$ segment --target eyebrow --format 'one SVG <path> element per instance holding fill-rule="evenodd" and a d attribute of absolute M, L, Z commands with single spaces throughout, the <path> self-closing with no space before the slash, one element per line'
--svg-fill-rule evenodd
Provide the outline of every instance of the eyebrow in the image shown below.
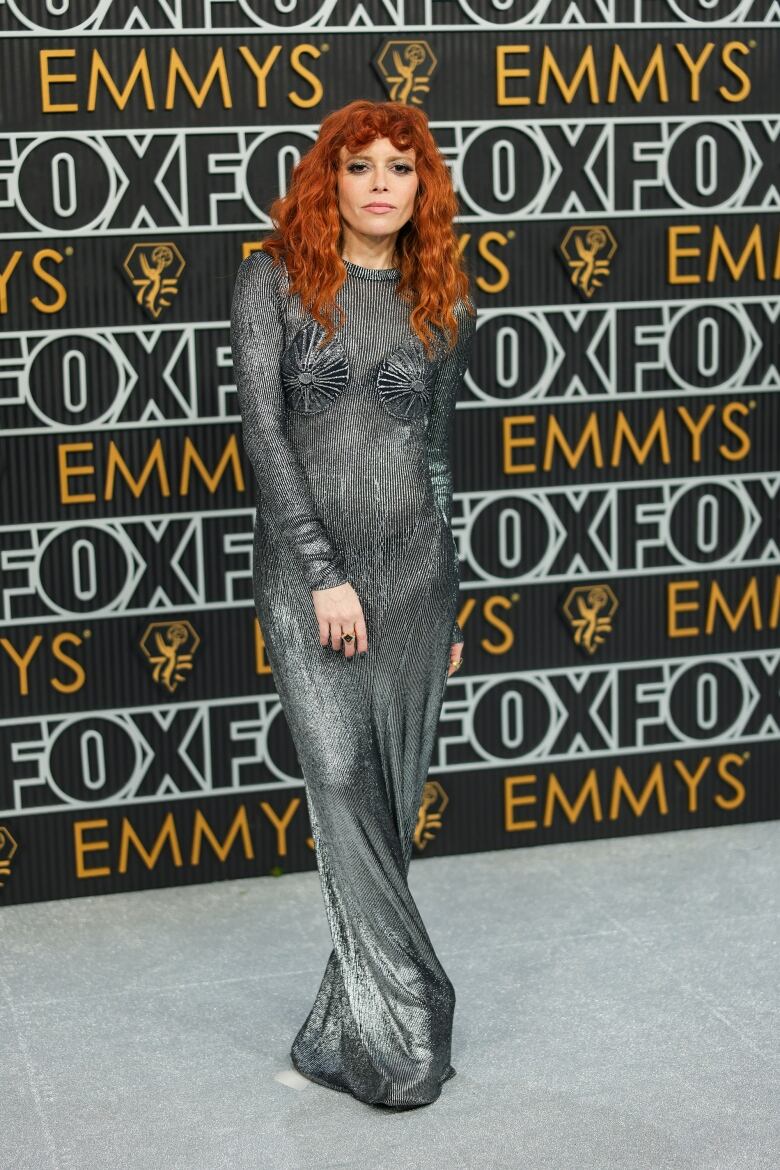
<path fill-rule="evenodd" d="M 415 160 L 407 155 L 397 155 L 395 156 L 390 156 L 386 161 L 399 161 L 412 162 Z M 353 161 L 357 160 L 372 161 L 369 156 L 359 155 L 350 155 L 346 161 Z"/>

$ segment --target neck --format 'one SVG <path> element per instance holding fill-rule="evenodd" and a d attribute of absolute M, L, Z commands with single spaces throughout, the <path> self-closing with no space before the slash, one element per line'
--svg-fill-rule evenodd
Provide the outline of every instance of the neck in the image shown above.
<path fill-rule="evenodd" d="M 398 231 L 392 235 L 376 236 L 361 235 L 344 225 L 341 241 L 341 260 L 347 260 L 364 268 L 395 268 L 395 241 L 398 237 Z"/>

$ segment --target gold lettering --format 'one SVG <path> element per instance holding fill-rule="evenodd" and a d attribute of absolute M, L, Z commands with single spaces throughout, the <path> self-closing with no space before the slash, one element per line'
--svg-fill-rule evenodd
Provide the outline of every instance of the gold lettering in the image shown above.
<path fill-rule="evenodd" d="M 481 291 L 492 294 L 496 294 L 502 291 L 508 286 L 510 279 L 510 270 L 502 258 L 491 251 L 490 244 L 497 243 L 504 247 L 510 242 L 504 233 L 497 231 L 486 231 L 481 234 L 477 243 L 477 252 L 481 259 L 498 274 L 498 278 L 490 284 L 482 275 L 475 276 L 476 282 Z"/>
<path fill-rule="evenodd" d="M 756 223 L 752 229 L 739 258 L 734 257 L 717 222 L 713 227 L 707 271 L 707 281 L 714 282 L 717 277 L 719 259 L 721 255 L 732 278 L 739 281 L 751 255 L 755 254 L 755 278 L 762 280 L 766 280 L 766 266 L 760 225 Z"/>
<path fill-rule="evenodd" d="M 78 879 L 110 876 L 112 870 L 108 867 L 103 867 L 87 869 L 84 863 L 84 854 L 88 852 L 109 849 L 109 840 L 84 841 L 84 833 L 90 829 L 106 829 L 108 825 L 108 820 L 103 818 L 84 821 L 74 821 L 73 827 L 75 858 L 75 871 Z"/>
<path fill-rule="evenodd" d="M 8 302 L 7 289 L 10 278 L 22 258 L 23 254 L 22 250 L 15 250 L 10 256 L 5 268 L 0 273 L 0 313 L 5 314 L 8 312 Z"/>
<path fill-rule="evenodd" d="M 753 575 L 743 592 L 736 611 L 732 612 L 717 581 L 713 580 L 710 586 L 709 601 L 705 621 L 705 633 L 712 634 L 714 629 L 716 610 L 720 611 L 731 631 L 735 633 L 749 607 L 752 612 L 752 625 L 755 630 L 762 630 L 762 622 L 758 591 L 757 579 Z"/>
<path fill-rule="evenodd" d="M 481 648 L 490 654 L 499 655 L 507 652 L 515 642 L 514 632 L 509 624 L 504 621 L 495 611 L 500 608 L 507 610 L 512 608 L 513 602 L 502 596 L 492 596 L 485 601 L 483 608 L 483 612 L 486 620 L 489 625 L 504 635 L 500 642 L 492 642 L 484 638 L 480 641 Z"/>
<path fill-rule="evenodd" d="M 228 829 L 224 844 L 220 843 L 211 826 L 199 808 L 196 807 L 193 828 L 193 834 L 191 846 L 191 864 L 196 865 L 200 863 L 202 841 L 205 836 L 219 860 L 225 862 L 239 833 L 243 844 L 243 855 L 253 860 L 254 854 L 245 806 L 241 805 L 237 811 Z"/>
<path fill-rule="evenodd" d="M 91 503 L 96 501 L 97 496 L 93 493 L 77 495 L 72 494 L 68 486 L 70 479 L 88 475 L 93 475 L 95 471 L 95 465 L 83 465 L 69 466 L 68 457 L 71 452 L 86 451 L 93 451 L 93 442 L 60 443 L 57 448 L 60 501 L 64 504 Z"/>
<path fill-rule="evenodd" d="M 536 436 L 523 436 L 515 437 L 514 432 L 515 426 L 527 426 L 534 427 L 536 423 L 536 415 L 522 415 L 518 416 L 506 416 L 502 419 L 504 462 L 503 470 L 505 474 L 531 473 L 536 470 L 536 464 L 515 464 L 511 462 L 510 457 L 515 448 L 534 447 L 536 443 Z"/>
<path fill-rule="evenodd" d="M 49 314 L 57 312 L 63 307 L 67 300 L 67 294 L 64 286 L 55 276 L 44 269 L 41 263 L 47 259 L 53 259 L 58 263 L 62 263 L 62 255 L 54 249 L 46 248 L 38 250 L 33 256 L 32 263 L 33 272 L 46 284 L 57 292 L 57 297 L 54 302 L 47 303 L 42 301 L 36 294 L 31 299 L 31 303 L 36 310 Z"/>
<path fill-rule="evenodd" d="M 147 52 L 144 47 L 138 54 L 124 88 L 121 94 L 98 49 L 93 50 L 87 102 L 87 110 L 92 111 L 96 109 L 98 82 L 102 80 L 118 108 L 124 109 L 140 77 L 142 84 L 146 109 L 152 110 L 156 109 L 147 56 Z"/>
<path fill-rule="evenodd" d="M 180 867 L 183 863 L 182 856 L 172 812 L 169 812 L 165 817 L 150 854 L 145 848 L 127 817 L 122 817 L 121 828 L 118 873 L 126 873 L 128 868 L 129 843 L 132 843 L 141 858 L 149 870 L 153 869 L 159 857 L 166 839 L 170 842 L 171 852 L 174 864 Z"/>
<path fill-rule="evenodd" d="M 657 792 L 658 807 L 660 812 L 665 815 L 669 812 L 664 782 L 661 762 L 655 764 L 640 796 L 637 798 L 622 768 L 618 765 L 615 770 L 611 797 L 609 817 L 613 820 L 617 819 L 620 812 L 621 794 L 624 794 L 636 817 L 641 816 L 645 809 L 653 792 Z"/>
<path fill-rule="evenodd" d="M 717 769 L 719 777 L 733 788 L 735 795 L 730 799 L 718 793 L 714 798 L 716 804 L 723 809 L 730 810 L 736 808 L 743 803 L 746 795 L 746 788 L 741 780 L 728 771 L 728 764 L 734 764 L 740 766 L 744 766 L 744 758 L 737 753 L 728 753 L 718 758 Z"/>
<path fill-rule="evenodd" d="M 253 252 L 262 250 L 262 241 L 252 241 L 248 242 L 244 241 L 242 244 L 242 259 L 244 259 Z"/>
<path fill-rule="evenodd" d="M 669 95 L 662 44 L 657 44 L 648 63 L 641 81 L 637 82 L 625 58 L 622 48 L 618 45 L 614 45 L 606 102 L 614 104 L 616 101 L 620 75 L 624 76 L 635 102 L 641 103 L 653 75 L 657 73 L 658 81 L 656 101 L 669 102 Z"/>
<path fill-rule="evenodd" d="M 516 785 L 530 785 L 536 783 L 538 777 L 534 774 L 511 776 L 505 777 L 504 788 L 504 806 L 505 818 L 504 827 L 506 832 L 534 829 L 538 824 L 537 820 L 521 821 L 514 821 L 513 816 L 513 811 L 516 806 L 535 804 L 537 799 L 536 794 L 520 795 L 515 795 L 514 789 Z"/>
<path fill-rule="evenodd" d="M 81 663 L 67 655 L 61 647 L 68 643 L 78 646 L 82 645 L 82 638 L 75 634 L 64 631 L 56 634 L 52 642 L 52 654 L 56 660 L 72 668 L 74 677 L 72 682 L 66 684 L 55 677 L 51 677 L 49 681 L 54 689 L 60 693 L 67 694 L 74 693 L 82 688 L 86 680 L 86 673 Z"/>
<path fill-rule="evenodd" d="M 659 408 L 641 449 L 623 410 L 618 410 L 617 414 L 611 459 L 611 466 L 615 467 L 619 465 L 622 452 L 623 439 L 626 439 L 637 463 L 641 466 L 645 461 L 655 441 L 659 440 L 660 454 L 662 462 L 669 464 L 671 458 L 669 447 L 665 413 Z"/>
<path fill-rule="evenodd" d="M 177 50 L 172 47 L 169 54 L 169 66 L 165 105 L 165 109 L 173 109 L 175 105 L 175 93 L 178 79 L 180 78 L 195 107 L 201 109 L 216 78 L 218 79 L 223 108 L 231 109 L 233 105 L 223 48 L 218 48 L 214 55 L 210 67 L 201 87 L 197 89 Z"/>
<path fill-rule="evenodd" d="M 689 773 L 683 761 L 675 759 L 673 764 L 686 785 L 688 796 L 688 811 L 692 813 L 698 811 L 698 787 L 711 761 L 711 757 L 707 756 L 702 759 L 693 775 Z"/>
<path fill-rule="evenodd" d="M 548 99 L 548 86 L 550 75 L 552 75 L 566 103 L 571 104 L 575 94 L 581 83 L 583 76 L 587 76 L 589 101 L 593 104 L 598 104 L 600 100 L 592 45 L 587 46 L 583 52 L 570 85 L 566 82 L 549 45 L 543 45 L 540 69 L 540 76 L 537 104 L 545 104 Z"/>
<path fill-rule="evenodd" d="M 286 831 L 291 821 L 293 816 L 301 802 L 300 798 L 295 797 L 291 799 L 283 816 L 279 817 L 271 805 L 266 801 L 260 801 L 260 807 L 277 830 L 277 853 L 281 856 L 287 856 L 287 836 Z"/>
<path fill-rule="evenodd" d="M 568 799 L 559 782 L 555 773 L 550 773 L 548 782 L 543 820 L 543 825 L 547 828 L 553 823 L 554 809 L 556 800 L 561 806 L 568 820 L 572 824 L 576 823 L 585 804 L 586 800 L 590 799 L 593 820 L 599 822 L 603 819 L 603 815 L 595 768 L 589 770 L 573 805 L 569 803 Z"/>
<path fill-rule="evenodd" d="M 718 92 L 726 101 L 735 102 L 745 100 L 751 91 L 751 83 L 747 74 L 737 65 L 732 60 L 732 54 L 737 53 L 745 55 L 749 52 L 749 47 L 742 42 L 736 41 L 731 41 L 722 46 L 721 55 L 722 61 L 727 70 L 734 76 L 742 80 L 743 85 L 736 93 L 732 93 L 723 86 L 719 87 Z"/>
<path fill-rule="evenodd" d="M 530 52 L 530 46 L 526 44 L 497 45 L 496 50 L 496 106 L 523 105 L 530 104 L 531 99 L 523 95 L 508 96 L 506 90 L 506 79 L 513 77 L 530 77 L 530 69 L 526 68 L 509 67 L 506 62 L 509 54 L 518 53 L 526 53 Z"/>
<path fill-rule="evenodd" d="M 113 441 L 109 442 L 104 499 L 113 499 L 116 473 L 118 468 L 122 478 L 128 485 L 133 495 L 139 498 L 152 472 L 152 467 L 157 466 L 161 494 L 168 497 L 171 493 L 160 438 L 156 438 L 139 479 L 135 480 Z"/>
<path fill-rule="evenodd" d="M 52 85 L 61 85 L 77 81 L 77 74 L 73 73 L 64 74 L 54 74 L 50 72 L 50 61 L 59 58 L 74 58 L 76 54 L 76 49 L 61 48 L 39 50 L 39 62 L 41 89 L 41 108 L 43 113 L 68 113 L 77 112 L 79 108 L 77 103 L 55 104 L 52 98 L 51 89 Z"/>
<path fill-rule="evenodd" d="M 724 407 L 722 416 L 724 427 L 733 434 L 742 438 L 742 443 L 737 449 L 732 451 L 722 443 L 718 449 L 722 457 L 730 461 L 737 461 L 747 456 L 751 447 L 750 437 L 744 428 L 733 422 L 731 417 L 733 413 L 740 414 L 744 416 L 750 414 L 750 408 L 747 404 L 739 402 L 730 402 Z"/>
<path fill-rule="evenodd" d="M 674 47 L 691 74 L 690 97 L 691 102 L 697 102 L 701 101 L 700 84 L 700 75 L 704 65 L 711 55 L 715 47 L 714 42 L 707 42 L 699 55 L 695 60 L 691 58 L 687 46 L 680 42 L 675 42 Z"/>
<path fill-rule="evenodd" d="M 292 105 L 305 109 L 313 107 L 321 102 L 324 94 L 324 89 L 319 78 L 303 65 L 301 59 L 305 54 L 317 58 L 321 56 L 319 49 L 314 44 L 298 44 L 292 50 L 290 56 L 292 68 L 299 76 L 311 84 L 312 92 L 310 98 L 303 98 L 293 91 L 288 91 L 288 97 Z"/>
<path fill-rule="evenodd" d="M 678 405 L 676 409 L 680 417 L 692 436 L 691 457 L 692 462 L 699 462 L 701 458 L 701 435 L 715 410 L 714 404 L 709 404 L 705 409 L 697 422 L 695 422 L 685 406 Z"/>
<path fill-rule="evenodd" d="M 780 575 L 776 575 L 767 625 L 767 629 L 776 629 L 780 621 Z"/>
<path fill-rule="evenodd" d="M 678 261 L 684 257 L 700 257 L 702 250 L 698 247 L 681 247 L 678 242 L 681 237 L 692 235 L 699 235 L 701 231 L 701 225 L 683 225 L 677 224 L 667 226 L 667 280 L 670 285 L 693 284 L 701 283 L 701 277 L 697 272 L 681 273 L 678 267 Z"/>
<path fill-rule="evenodd" d="M 21 655 L 7 637 L 0 637 L 0 646 L 7 654 L 17 667 L 19 678 L 19 695 L 29 695 L 29 675 L 28 668 L 42 640 L 42 635 L 34 635 L 31 640 L 25 652 Z"/>
<path fill-rule="evenodd" d="M 248 65 L 256 80 L 257 86 L 257 96 L 256 103 L 259 110 L 267 107 L 267 78 L 273 64 L 282 50 L 282 45 L 276 44 L 268 52 L 262 65 L 257 60 L 251 50 L 245 45 L 238 46 L 238 52 Z"/>
<path fill-rule="evenodd" d="M 604 463 L 597 416 L 595 411 L 591 411 L 586 424 L 582 431 L 576 450 L 571 450 L 554 414 L 549 416 L 543 462 L 543 470 L 549 470 L 552 465 L 553 450 L 556 442 L 571 469 L 577 467 L 589 442 L 593 451 L 593 461 L 596 467 L 603 467 Z"/>
<path fill-rule="evenodd" d="M 189 489 L 191 468 L 194 465 L 211 493 L 215 493 L 227 467 L 232 467 L 234 480 L 237 490 L 243 492 L 245 487 L 238 446 L 237 436 L 231 435 L 227 441 L 214 474 L 210 475 L 199 453 L 189 437 L 185 436 L 179 494 L 186 495 Z"/>
<path fill-rule="evenodd" d="M 256 674 L 261 675 L 272 675 L 272 670 L 267 655 L 265 641 L 259 621 L 255 615 L 253 622 L 255 649 L 255 666 Z"/>
<path fill-rule="evenodd" d="M 697 636 L 700 632 L 699 627 L 677 627 L 676 622 L 678 613 L 686 611 L 694 611 L 699 609 L 699 601 L 678 601 L 678 593 L 690 590 L 699 589 L 701 583 L 697 580 L 684 580 L 667 582 L 667 634 L 668 638 Z"/>

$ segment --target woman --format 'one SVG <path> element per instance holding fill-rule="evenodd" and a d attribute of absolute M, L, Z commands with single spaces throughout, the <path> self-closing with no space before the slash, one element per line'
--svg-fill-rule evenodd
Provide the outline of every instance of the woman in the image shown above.
<path fill-rule="evenodd" d="M 452 225 L 457 204 L 448 173 L 421 110 L 360 100 L 328 115 L 315 143 L 294 169 L 289 191 L 269 208 L 276 230 L 238 268 L 231 315 L 231 342 L 245 447 L 257 479 L 253 593 L 275 683 L 302 768 L 321 884 L 333 946 L 315 1003 L 292 1044 L 292 1063 L 305 1077 L 369 1103 L 405 1109 L 433 1102 L 455 1070 L 450 1063 L 454 989 L 439 962 L 407 884 L 414 832 L 448 676 L 461 665 L 463 635 L 457 623 L 458 559 L 451 530 L 452 478 L 448 458 L 454 403 L 469 359 L 475 316 Z"/>

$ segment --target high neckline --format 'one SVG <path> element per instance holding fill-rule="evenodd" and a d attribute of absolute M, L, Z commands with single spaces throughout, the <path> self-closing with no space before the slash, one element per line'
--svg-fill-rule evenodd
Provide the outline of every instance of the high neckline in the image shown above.
<path fill-rule="evenodd" d="M 397 280 L 400 276 L 400 268 L 383 268 L 375 269 L 359 265 L 343 257 L 342 259 L 348 275 L 368 280 L 383 281 Z"/>

